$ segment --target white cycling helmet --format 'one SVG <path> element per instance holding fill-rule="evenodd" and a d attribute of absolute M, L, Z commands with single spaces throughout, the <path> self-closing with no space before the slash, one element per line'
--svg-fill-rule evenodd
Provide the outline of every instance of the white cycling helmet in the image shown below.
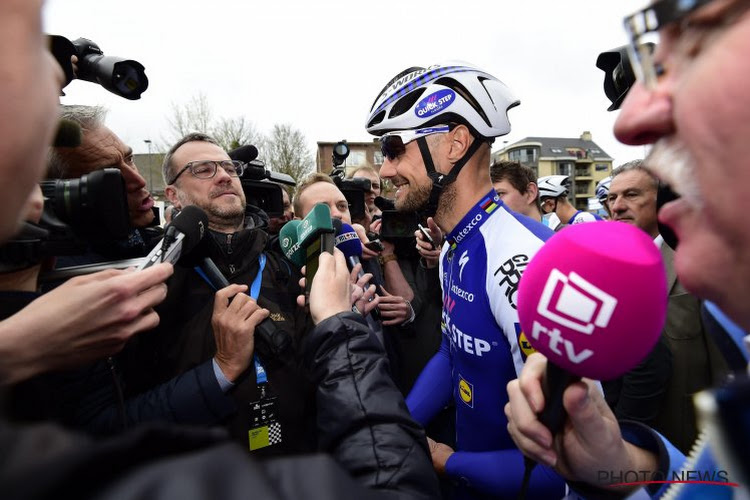
<path fill-rule="evenodd" d="M 537 182 L 539 195 L 540 199 L 547 198 L 556 198 L 567 194 L 569 187 L 569 176 L 563 175 L 552 175 L 539 178 Z"/>
<path fill-rule="evenodd" d="M 597 183 L 596 188 L 596 198 L 602 203 L 606 200 L 610 189 L 610 185 L 612 181 L 612 177 L 608 176 Z"/>
<path fill-rule="evenodd" d="M 455 181 L 463 167 L 483 144 L 490 143 L 497 137 L 509 133 L 511 128 L 507 115 L 508 110 L 521 103 L 503 83 L 488 73 L 464 63 L 456 64 L 434 65 L 427 68 L 412 67 L 396 75 L 380 92 L 372 105 L 366 121 L 366 128 L 369 133 L 380 136 L 384 157 L 390 158 L 388 144 L 393 139 L 402 147 L 413 139 L 418 144 L 425 167 L 432 182 L 430 197 L 423 210 L 424 215 L 435 215 L 443 187 Z M 478 140 L 473 141 L 466 153 L 452 168 L 448 175 L 437 172 L 426 141 L 426 135 L 439 132 L 448 132 L 451 124 L 464 124 Z"/>
<path fill-rule="evenodd" d="M 427 68 L 412 67 L 396 75 L 381 91 L 372 105 L 366 121 L 366 128 L 369 133 L 379 136 L 389 131 L 421 129 L 433 125 L 454 122 L 466 124 L 475 133 L 485 138 L 497 137 L 509 133 L 511 128 L 507 115 L 508 110 L 521 103 L 502 82 L 488 73 L 465 63 L 431 65 Z"/>

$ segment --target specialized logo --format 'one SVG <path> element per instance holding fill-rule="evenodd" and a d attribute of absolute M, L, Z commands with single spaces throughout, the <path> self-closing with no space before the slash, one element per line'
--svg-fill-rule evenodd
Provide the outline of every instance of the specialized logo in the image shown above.
<path fill-rule="evenodd" d="M 465 291 L 455 284 L 451 286 L 451 290 L 455 295 L 468 302 L 474 302 L 475 296 L 473 293 Z"/>
<path fill-rule="evenodd" d="M 464 251 L 460 258 L 459 259 L 459 281 L 462 281 L 462 274 L 465 266 L 469 261 L 468 251 Z"/>
<path fill-rule="evenodd" d="M 483 218 L 482 213 L 479 213 L 468 223 L 453 237 L 454 242 L 452 248 L 455 248 L 455 244 L 457 244 L 461 242 Z"/>
<path fill-rule="evenodd" d="M 358 238 L 358 235 L 354 232 L 349 231 L 338 235 L 335 238 L 335 245 L 338 246 L 342 243 L 353 240 Z"/>
<path fill-rule="evenodd" d="M 606 328 L 618 302 L 616 298 L 592 284 L 577 273 L 571 271 L 567 276 L 557 269 L 553 269 L 550 273 L 544 288 L 536 311 L 544 317 L 558 324 L 584 334 L 591 335 L 595 327 Z"/>
<path fill-rule="evenodd" d="M 420 100 L 415 109 L 415 113 L 417 117 L 424 118 L 430 117 L 440 112 L 451 105 L 455 99 L 455 92 L 449 89 L 441 89 Z"/>
<path fill-rule="evenodd" d="M 533 347 L 528 341 L 519 323 L 514 323 L 515 330 L 518 344 L 523 361 L 525 362 L 529 355 L 537 352 Z"/>
<path fill-rule="evenodd" d="M 460 399 L 468 406 L 472 408 L 474 407 L 473 390 L 473 385 L 467 381 L 459 374 L 459 378 L 458 391 Z"/>
<path fill-rule="evenodd" d="M 485 340 L 468 335 L 451 323 L 450 317 L 444 308 L 442 315 L 442 332 L 449 337 L 451 344 L 451 349 L 462 350 L 468 354 L 479 357 L 482 357 L 484 353 L 489 352 L 491 348 L 491 344 Z"/>
<path fill-rule="evenodd" d="M 504 293 L 509 303 L 513 309 L 517 309 L 516 296 L 522 273 L 529 261 L 529 257 L 524 254 L 517 254 L 506 261 L 494 271 L 494 276 L 502 275 L 502 279 L 497 283 L 501 287 L 506 287 Z"/>

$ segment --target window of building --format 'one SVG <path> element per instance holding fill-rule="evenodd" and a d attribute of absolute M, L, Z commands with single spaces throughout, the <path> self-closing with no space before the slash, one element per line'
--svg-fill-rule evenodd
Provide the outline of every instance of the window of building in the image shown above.
<path fill-rule="evenodd" d="M 351 151 L 346 161 L 347 167 L 360 167 L 366 165 L 366 158 L 365 151 L 361 150 L 356 151 Z"/>
<path fill-rule="evenodd" d="M 568 162 L 559 162 L 558 165 L 557 171 L 557 175 L 566 175 L 570 176 L 572 171 L 573 165 L 572 163 Z"/>
<path fill-rule="evenodd" d="M 596 171 L 607 171 L 609 168 L 608 164 L 596 164 L 595 167 Z"/>
<path fill-rule="evenodd" d="M 382 165 L 383 161 L 383 156 L 382 151 L 376 149 L 373 153 L 373 160 L 375 165 Z"/>

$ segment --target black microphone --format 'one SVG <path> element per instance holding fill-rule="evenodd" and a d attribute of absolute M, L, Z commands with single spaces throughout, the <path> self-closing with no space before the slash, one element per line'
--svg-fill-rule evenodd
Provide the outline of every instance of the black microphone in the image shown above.
<path fill-rule="evenodd" d="M 357 264 L 361 264 L 362 246 L 361 241 L 353 227 L 334 218 L 333 224 L 336 231 L 335 246 L 340 249 L 346 258 L 350 268 L 354 268 Z M 361 278 L 364 273 L 361 269 L 357 276 Z"/>
<path fill-rule="evenodd" d="M 229 157 L 233 160 L 240 161 L 246 163 L 250 162 L 256 159 L 259 153 L 257 148 L 252 145 L 244 145 L 232 150 L 228 152 Z"/>
<path fill-rule="evenodd" d="M 152 250 L 138 269 L 144 269 L 162 262 L 176 263 L 183 254 L 189 254 L 192 249 L 196 247 L 205 235 L 208 224 L 207 214 L 197 206 L 191 205 L 184 208 L 165 229 L 165 236 Z"/>
<path fill-rule="evenodd" d="M 264 363 L 268 364 L 273 362 L 285 351 L 291 347 L 292 343 L 291 338 L 287 332 L 278 328 L 270 318 L 265 318 L 255 329 L 254 336 L 256 341 L 255 346 L 255 351 Z M 214 289 L 218 290 L 231 285 L 218 267 L 210 257 L 205 256 L 198 267 Z M 261 272 L 260 267 L 258 272 Z"/>

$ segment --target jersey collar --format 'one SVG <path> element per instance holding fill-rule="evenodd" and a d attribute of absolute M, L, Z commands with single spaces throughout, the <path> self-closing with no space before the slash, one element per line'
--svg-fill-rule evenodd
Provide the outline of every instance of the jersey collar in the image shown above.
<path fill-rule="evenodd" d="M 502 203 L 499 197 L 493 189 L 488 194 L 479 201 L 461 220 L 447 236 L 447 241 L 450 246 L 450 250 L 454 250 L 457 246 L 474 234 L 489 217 Z"/>

